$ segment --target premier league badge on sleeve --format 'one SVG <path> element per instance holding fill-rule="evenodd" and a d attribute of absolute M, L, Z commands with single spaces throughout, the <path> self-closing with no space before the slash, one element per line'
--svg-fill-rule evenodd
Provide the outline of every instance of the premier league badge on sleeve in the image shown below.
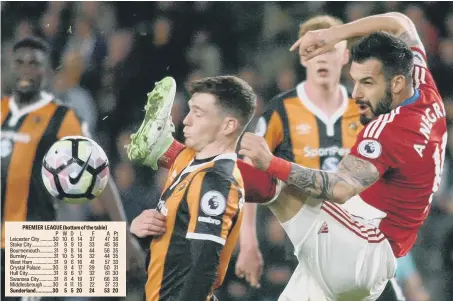
<path fill-rule="evenodd" d="M 200 206 L 201 206 L 202 211 L 207 215 L 212 216 L 216 216 L 220 215 L 225 211 L 226 207 L 226 201 L 224 197 L 220 192 L 216 191 L 209 191 L 203 195 Z"/>
<path fill-rule="evenodd" d="M 378 141 L 374 140 L 364 140 L 359 143 L 358 148 L 358 152 L 363 156 L 371 159 L 375 159 L 379 157 L 381 155 L 382 151 L 382 147 L 380 143 Z"/>

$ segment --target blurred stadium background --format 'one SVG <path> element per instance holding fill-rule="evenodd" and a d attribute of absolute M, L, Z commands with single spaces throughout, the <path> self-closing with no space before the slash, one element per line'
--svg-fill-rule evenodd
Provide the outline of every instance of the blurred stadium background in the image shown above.
<path fill-rule="evenodd" d="M 280 92 L 290 89 L 304 79 L 304 70 L 298 63 L 297 54 L 289 53 L 288 48 L 297 37 L 298 24 L 311 16 L 327 13 L 339 17 L 344 21 L 351 21 L 371 14 L 390 11 L 400 11 L 410 17 L 416 25 L 426 48 L 431 68 L 445 102 L 449 116 L 450 136 L 443 185 L 434 201 L 430 216 L 421 230 L 417 244 L 413 251 L 415 265 L 432 300 L 453 300 L 453 70 L 453 2 L 447 2 L 180 2 L 3 2 L 1 4 L 1 85 L 3 95 L 10 93 L 11 86 L 9 65 L 13 41 L 35 34 L 46 39 L 51 46 L 52 67 L 46 89 L 57 95 L 62 101 L 74 107 L 78 114 L 88 122 L 92 133 L 106 151 L 110 159 L 113 175 L 119 188 L 127 215 L 131 219 L 150 206 L 148 201 L 157 199 L 166 177 L 165 171 L 154 172 L 131 164 L 126 157 L 123 146 L 128 143 L 128 137 L 141 121 L 147 92 L 153 89 L 154 83 L 166 75 L 174 76 L 178 84 L 178 91 L 172 115 L 177 131 L 177 137 L 181 140 L 182 120 L 187 109 L 185 84 L 195 78 L 224 74 L 235 74 L 249 82 L 259 94 L 260 105 L 256 116 L 261 113 L 267 101 Z M 251 289 L 245 282 L 234 277 L 235 257 L 231 262 L 228 276 L 218 297 L 223 301 L 248 300 L 275 301 L 290 277 L 294 261 L 289 252 L 285 250 L 285 233 L 267 209 L 260 209 L 258 229 L 265 265 L 260 289 Z M 105 220 L 104 209 L 95 202 L 87 206 L 61 206 L 60 220 Z M 141 297 L 144 275 L 135 272 L 129 275 L 127 300 L 135 300 Z M 403 265 L 400 282 L 411 275 L 412 267 Z M 348 68 L 344 68 L 344 81 L 349 87 Z"/>

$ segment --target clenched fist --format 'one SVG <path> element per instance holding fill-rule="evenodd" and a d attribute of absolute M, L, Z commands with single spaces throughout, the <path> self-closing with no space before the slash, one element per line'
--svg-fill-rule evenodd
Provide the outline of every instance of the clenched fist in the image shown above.
<path fill-rule="evenodd" d="M 270 164 L 273 157 L 273 155 L 269 148 L 267 143 L 264 138 L 252 133 L 245 133 L 241 141 L 240 147 L 239 154 L 248 157 L 252 162 L 255 167 L 264 171 L 266 171 Z"/>
<path fill-rule="evenodd" d="M 141 238 L 148 236 L 161 235 L 165 233 L 166 229 L 166 217 L 154 209 L 149 209 L 144 211 L 132 221 L 130 228 L 130 232 Z"/>

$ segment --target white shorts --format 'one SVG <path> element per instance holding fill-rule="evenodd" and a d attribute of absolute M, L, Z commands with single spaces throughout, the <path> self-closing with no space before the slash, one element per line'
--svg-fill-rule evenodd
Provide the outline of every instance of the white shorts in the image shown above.
<path fill-rule="evenodd" d="M 372 301 L 377 299 L 384 289 L 388 281 L 394 277 L 396 266 L 396 260 L 389 243 L 380 230 L 362 219 L 353 216 L 341 206 L 328 202 L 308 198 L 306 203 L 298 213 L 290 220 L 282 224 L 295 249 L 295 254 L 300 263 L 282 295 L 280 301 L 329 300 L 346 300 L 350 301 L 359 300 Z M 303 296 L 302 291 L 314 282 L 319 286 L 311 289 L 311 294 L 322 295 L 324 297 Z"/>
<path fill-rule="evenodd" d="M 323 291 L 319 286 L 315 279 L 311 274 L 306 266 L 304 261 L 301 261 L 296 268 L 284 290 L 277 301 L 321 301 L 327 300 Z"/>

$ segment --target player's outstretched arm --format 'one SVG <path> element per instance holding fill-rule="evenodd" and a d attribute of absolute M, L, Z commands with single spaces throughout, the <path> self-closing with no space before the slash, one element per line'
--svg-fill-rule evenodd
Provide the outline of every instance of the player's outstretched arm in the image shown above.
<path fill-rule="evenodd" d="M 351 155 L 346 155 L 340 163 L 337 172 L 328 172 L 306 168 L 293 163 L 291 163 L 291 170 L 286 181 L 287 184 L 296 188 L 305 194 L 315 198 L 330 200 L 337 203 L 344 203 L 352 197 L 357 195 L 377 181 L 379 177 L 379 173 L 375 166 L 369 162 Z"/>
<path fill-rule="evenodd" d="M 401 39 L 406 42 L 409 47 L 414 47 L 418 48 L 424 52 L 425 52 L 424 46 L 420 38 L 415 25 L 410 18 L 403 14 L 396 12 L 393 12 L 385 14 L 399 21 L 399 28 L 393 33 Z"/>
<path fill-rule="evenodd" d="M 424 52 L 424 48 L 419 37 L 414 24 L 407 16 L 397 12 L 390 12 L 392 13 L 381 14 L 367 17 L 345 24 L 332 27 L 328 29 L 317 30 L 309 32 L 294 43 L 290 50 L 293 51 L 299 48 L 299 53 L 308 60 L 318 55 L 328 52 L 339 42 L 346 40 L 350 40 L 359 37 L 366 36 L 375 32 L 384 31 L 391 33 L 399 37 L 407 43 L 409 47 L 416 47 L 420 49 Z"/>
<path fill-rule="evenodd" d="M 332 201 L 338 203 L 344 203 L 353 196 L 358 194 L 370 186 L 377 181 L 380 175 L 378 170 L 372 163 L 351 155 L 346 155 L 340 163 L 337 172 L 329 172 L 307 168 L 301 166 L 276 157 L 270 151 L 264 139 L 254 134 L 246 133 L 241 142 L 241 149 L 239 153 L 246 156 L 251 159 L 255 167 L 264 170 L 270 174 L 299 190 L 303 195 Z"/>

